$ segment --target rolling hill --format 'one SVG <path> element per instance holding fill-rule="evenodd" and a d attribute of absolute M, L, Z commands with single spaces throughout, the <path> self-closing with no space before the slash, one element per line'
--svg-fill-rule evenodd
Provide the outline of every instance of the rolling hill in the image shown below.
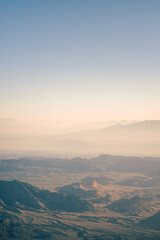
<path fill-rule="evenodd" d="M 159 230 L 160 228 L 160 210 L 159 212 L 148 218 L 144 219 L 139 222 L 139 225 L 145 227 L 143 228 L 148 228 L 156 230 Z"/>
<path fill-rule="evenodd" d="M 132 215 L 138 215 L 143 211 L 150 211 L 150 205 L 145 199 L 138 197 L 140 196 L 136 196 L 129 199 L 125 199 L 123 198 L 113 202 L 107 206 L 108 209 L 113 211 L 127 214 Z"/>

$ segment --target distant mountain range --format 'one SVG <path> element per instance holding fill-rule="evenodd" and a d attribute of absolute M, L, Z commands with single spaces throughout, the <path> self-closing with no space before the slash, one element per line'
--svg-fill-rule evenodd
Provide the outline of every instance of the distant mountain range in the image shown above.
<path fill-rule="evenodd" d="M 146 120 L 148 121 L 137 122 L 129 124 L 124 125 L 122 124 L 116 124 L 106 128 L 105 128 L 100 131 L 117 131 L 117 134 L 119 131 L 123 131 L 127 133 L 127 131 L 133 131 L 135 134 L 135 132 L 140 133 L 142 132 L 147 133 L 152 133 L 152 132 L 154 133 L 155 131 L 160 131 L 160 120 Z M 156 132 L 158 133 L 160 132 Z"/>
<path fill-rule="evenodd" d="M 73 156 L 77 155 L 84 156 L 97 155 L 101 153 L 106 153 L 120 155 L 152 156 L 160 156 L 160 120 L 152 120 L 146 121 L 133 123 L 129 124 L 116 124 L 111 126 L 96 130 L 89 130 L 74 132 L 68 134 L 39 136 L 31 137 L 9 137 L 8 135 L 2 134 L 0 140 L 1 149 L 6 150 L 14 150 L 35 151 L 48 152 L 63 156 Z"/>
<path fill-rule="evenodd" d="M 143 173 L 150 176 L 156 177 L 156 182 L 158 179 L 160 168 L 160 158 L 155 158 L 149 157 L 143 158 L 137 157 L 117 156 L 111 155 L 103 154 L 93 158 L 79 158 L 81 157 L 69 159 L 65 158 L 57 158 L 41 160 L 33 160 L 25 158 L 20 159 L 16 159 L 0 160 L 0 172 L 17 171 L 28 171 L 28 169 L 33 170 L 35 169 L 35 167 L 42 171 L 53 171 L 53 169 L 62 170 L 66 172 L 70 172 L 74 173 L 79 172 L 83 173 L 88 172 L 102 171 L 103 172 L 112 172 L 112 171 L 116 172 Z M 94 179 L 90 178 L 87 178 L 81 183 L 88 186 L 93 184 Z M 96 178 L 96 181 L 102 185 L 109 182 L 111 179 Z M 143 181 L 143 183 L 138 183 L 143 185 L 144 187 L 146 183 L 151 185 L 155 184 L 153 180 L 151 180 L 148 182 Z M 125 184 L 125 181 L 119 184 Z M 129 180 L 128 184 L 131 182 Z M 133 185 L 133 182 L 130 183 Z"/>

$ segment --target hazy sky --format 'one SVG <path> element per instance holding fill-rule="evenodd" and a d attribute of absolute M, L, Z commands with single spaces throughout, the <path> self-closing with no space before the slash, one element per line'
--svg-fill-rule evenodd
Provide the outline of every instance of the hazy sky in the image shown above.
<path fill-rule="evenodd" d="M 1 117 L 13 118 L 21 121 L 68 122 L 72 123 L 127 119 L 139 120 L 150 119 L 160 119 L 160 0 L 136 0 L 132 1 L 124 0 L 39 0 L 0 0 L 0 113 Z"/>

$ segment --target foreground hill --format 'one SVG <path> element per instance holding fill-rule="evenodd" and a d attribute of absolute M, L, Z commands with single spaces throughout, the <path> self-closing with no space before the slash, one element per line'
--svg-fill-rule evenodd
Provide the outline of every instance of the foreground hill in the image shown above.
<path fill-rule="evenodd" d="M 78 196 L 82 198 L 90 199 L 99 197 L 98 193 L 99 187 L 104 185 L 104 186 L 111 182 L 111 179 L 110 179 L 106 177 L 86 177 L 81 180 L 81 182 L 71 183 L 73 184 L 63 186 L 61 187 L 57 187 L 56 189 L 57 191 L 66 195 L 72 194 Z"/>
<path fill-rule="evenodd" d="M 139 224 L 139 225 L 144 227 L 147 228 L 153 229 L 155 230 L 159 230 L 160 228 L 160 210 L 159 212 L 150 217 L 140 221 Z"/>
<path fill-rule="evenodd" d="M 150 205 L 145 199 L 138 197 L 140 196 L 136 196 L 129 199 L 120 199 L 114 202 L 107 206 L 108 209 L 116 212 L 125 213 L 131 215 L 138 215 L 143 211 L 149 211 L 150 209 Z"/>
<path fill-rule="evenodd" d="M 97 191 L 95 190 L 87 190 L 83 189 L 79 183 L 78 184 L 74 183 L 76 184 L 67 185 L 62 187 L 57 188 L 57 189 L 59 193 L 64 193 L 62 194 L 68 195 L 72 194 L 79 197 L 84 198 L 93 198 L 98 196 Z"/>
<path fill-rule="evenodd" d="M 9 206 L 17 206 L 17 203 L 21 204 L 25 207 L 31 207 L 36 209 L 40 209 L 41 207 L 39 203 L 38 204 L 38 199 L 36 198 L 34 193 L 36 193 L 36 188 L 31 191 L 29 188 L 29 184 L 24 183 L 19 181 L 13 180 L 15 181 L 0 181 L 0 198 L 4 204 L 8 205 Z M 32 187 L 31 185 L 30 187 Z M 37 191 L 38 193 L 38 190 Z"/>
<path fill-rule="evenodd" d="M 46 209 L 63 211 L 72 212 L 78 212 L 87 211 L 92 209 L 92 206 L 87 201 L 83 201 L 77 197 L 73 195 L 64 196 L 63 194 L 47 191 L 49 190 L 41 190 L 38 188 L 36 188 L 31 185 L 30 184 L 14 180 L 15 181 L 0 181 L 0 192 L 1 206 L 8 207 L 21 208 L 26 209 L 30 208 L 37 209 Z"/>

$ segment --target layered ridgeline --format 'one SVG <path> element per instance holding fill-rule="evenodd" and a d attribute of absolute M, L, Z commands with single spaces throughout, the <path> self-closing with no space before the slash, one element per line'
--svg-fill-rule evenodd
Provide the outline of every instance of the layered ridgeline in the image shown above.
<path fill-rule="evenodd" d="M 80 173 L 100 171 L 105 172 L 120 172 L 125 173 L 123 172 L 134 173 L 142 173 L 146 175 L 159 177 L 160 165 L 160 158 L 144 157 L 117 156 L 105 154 L 93 158 L 87 159 L 89 158 L 81 158 L 79 157 L 70 159 L 64 158 L 55 158 L 51 159 L 45 158 L 45 160 L 32 160 L 27 158 L 2 160 L 0 162 L 0 172 L 17 171 L 21 172 L 24 171 L 29 171 L 37 169 L 45 172 L 58 170 L 66 172 L 72 172 L 70 173 L 76 172 Z M 128 179 L 126 183 L 129 184 Z M 122 182 L 121 184 L 126 184 Z M 132 181 L 131 185 L 134 183 Z"/>
<path fill-rule="evenodd" d="M 18 209 L 18 208 L 22 209 L 26 209 L 31 208 L 39 210 L 41 209 L 45 210 L 49 209 L 50 210 L 58 211 L 77 212 L 88 211 L 92 209 L 92 205 L 86 201 L 81 199 L 76 196 L 72 195 L 69 195 L 65 196 L 64 194 L 53 192 L 51 192 L 47 190 L 41 190 L 27 183 L 22 182 L 15 180 L 13 181 L 0 181 L 0 198 L 1 204 L 0 204 L 3 208 L 10 209 L 14 209 L 12 208 Z"/>
<path fill-rule="evenodd" d="M 125 124 L 126 125 L 119 123 L 109 127 L 105 127 L 101 129 L 95 130 L 87 130 L 68 133 L 62 134 L 46 134 L 42 136 L 38 136 L 31 134 L 31 136 L 27 134 L 22 136 L 22 134 L 16 135 L 17 130 L 10 134 L 11 130 L 5 134 L 4 126 L 0 127 L 3 130 L 0 138 L 0 150 L 22 150 L 26 151 L 30 150 L 35 151 L 45 151 L 45 155 L 47 151 L 55 154 L 69 156 L 85 155 L 89 156 L 94 154 L 106 153 L 119 155 L 131 155 L 156 156 L 160 156 L 160 150 L 159 146 L 160 140 L 160 121 L 151 120 L 149 121 L 145 121 L 133 123 Z"/>

